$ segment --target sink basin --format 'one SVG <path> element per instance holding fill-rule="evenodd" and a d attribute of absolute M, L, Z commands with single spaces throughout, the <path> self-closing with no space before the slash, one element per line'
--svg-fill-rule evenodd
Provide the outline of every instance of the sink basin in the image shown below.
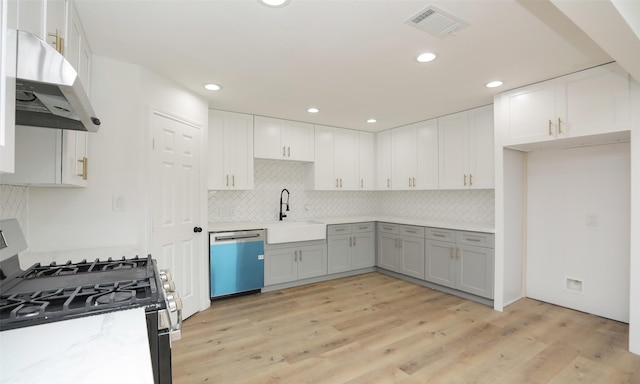
<path fill-rule="evenodd" d="M 266 240 L 268 244 L 274 244 L 294 242 L 326 239 L 326 224 L 313 221 L 280 221 L 271 223 L 266 226 Z"/>

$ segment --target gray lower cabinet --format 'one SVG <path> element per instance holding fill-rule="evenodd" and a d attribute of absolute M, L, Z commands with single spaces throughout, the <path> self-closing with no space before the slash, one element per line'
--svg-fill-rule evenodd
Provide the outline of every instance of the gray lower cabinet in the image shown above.
<path fill-rule="evenodd" d="M 328 274 L 343 272 L 375 266 L 375 234 L 374 230 L 375 226 L 373 222 L 366 222 L 364 223 L 329 225 L 327 229 L 328 259 Z"/>
<path fill-rule="evenodd" d="M 309 278 L 321 276 L 327 274 L 327 247 L 325 241 L 310 241 L 312 242 L 289 243 L 277 245 L 269 245 L 265 246 L 265 286 L 289 282 Z"/>
<path fill-rule="evenodd" d="M 426 228 L 426 255 L 425 280 L 444 286 L 456 289 L 493 300 L 494 290 L 494 235 L 485 233 L 459 231 L 435 228 Z"/>
<path fill-rule="evenodd" d="M 378 223 L 378 266 L 382 268 L 424 280 L 425 254 L 425 228 L 421 227 L 386 223 Z"/>

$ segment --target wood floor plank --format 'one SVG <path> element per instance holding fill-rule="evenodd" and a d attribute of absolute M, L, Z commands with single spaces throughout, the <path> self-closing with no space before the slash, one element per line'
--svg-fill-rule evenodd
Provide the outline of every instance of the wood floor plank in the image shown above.
<path fill-rule="evenodd" d="M 184 322 L 182 339 L 172 344 L 174 384 L 211 383 L 356 383 L 457 383 L 528 383 L 532 384 L 583 383 L 640 383 L 640 357 L 627 352 L 628 325 L 530 299 L 523 299 L 509 306 L 501 313 L 483 305 L 377 273 L 371 273 L 299 287 L 215 301 L 209 309 L 193 316 Z"/>

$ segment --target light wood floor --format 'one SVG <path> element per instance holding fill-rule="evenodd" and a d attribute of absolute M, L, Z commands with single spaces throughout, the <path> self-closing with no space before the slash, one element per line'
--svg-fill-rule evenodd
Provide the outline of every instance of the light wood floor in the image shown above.
<path fill-rule="evenodd" d="M 507 307 L 503 314 L 489 307 L 377 273 L 363 275 L 279 291 L 214 302 L 210 309 L 195 315 L 184 322 L 182 339 L 173 345 L 173 383 L 507 383 L 640 383 L 640 357 L 627 352 L 628 325 L 529 299 L 523 299 Z"/>

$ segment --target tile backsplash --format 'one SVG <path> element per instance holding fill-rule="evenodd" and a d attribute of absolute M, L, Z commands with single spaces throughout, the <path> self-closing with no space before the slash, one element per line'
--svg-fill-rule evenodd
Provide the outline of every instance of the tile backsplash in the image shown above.
<path fill-rule="evenodd" d="M 27 238 L 27 233 L 28 228 L 27 224 L 28 206 L 28 188 L 26 187 L 6 185 L 0 185 L 0 219 L 16 218 L 20 224 L 21 228 Z"/>
<path fill-rule="evenodd" d="M 290 191 L 290 210 L 287 214 L 290 219 L 375 215 L 431 218 L 440 220 L 469 222 L 494 225 L 494 190 L 448 190 L 424 191 L 306 191 L 304 185 L 304 163 L 271 160 L 255 160 L 255 185 L 253 190 L 245 191 L 208 191 L 208 222 L 270 221 L 278 219 L 280 193 L 284 187 Z"/>

